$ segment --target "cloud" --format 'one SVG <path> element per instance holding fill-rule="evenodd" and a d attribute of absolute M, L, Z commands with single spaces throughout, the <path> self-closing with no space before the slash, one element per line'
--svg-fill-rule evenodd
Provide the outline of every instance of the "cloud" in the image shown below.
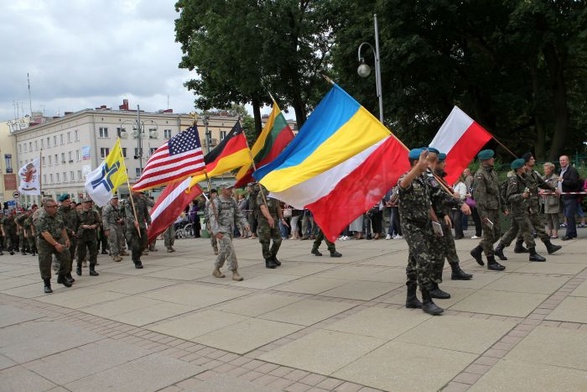
<path fill-rule="evenodd" d="M 29 100 L 27 85 L 27 72 L 30 76 L 33 111 L 41 110 L 48 116 L 61 114 L 65 111 L 75 111 L 104 104 L 117 109 L 123 98 L 128 98 L 132 106 L 140 104 L 142 109 L 150 111 L 167 108 L 167 99 L 176 113 L 193 111 L 194 96 L 182 86 L 185 81 L 195 77 L 195 73 L 177 68 L 181 58 L 181 48 L 175 41 L 174 20 L 179 17 L 174 8 L 175 0 L 75 0 L 21 0 L 5 3 L 0 17 L 0 53 L 3 53 L 0 95 L 0 121 L 14 118 L 17 106 L 20 114 L 28 114 Z"/>

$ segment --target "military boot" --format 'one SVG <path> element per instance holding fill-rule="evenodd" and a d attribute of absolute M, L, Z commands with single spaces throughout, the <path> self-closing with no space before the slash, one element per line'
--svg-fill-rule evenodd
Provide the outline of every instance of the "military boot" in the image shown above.
<path fill-rule="evenodd" d="M 451 268 L 452 272 L 451 277 L 452 280 L 468 280 L 472 279 L 473 275 L 471 274 L 465 273 L 460 267 L 459 262 L 454 262 L 456 263 L 450 263 Z"/>
<path fill-rule="evenodd" d="M 551 241 L 547 239 L 544 243 L 547 249 L 548 254 L 552 254 L 561 249 L 562 247 L 563 246 L 557 245 L 555 245 L 550 242 Z"/>
<path fill-rule="evenodd" d="M 437 283 L 433 283 L 431 284 L 431 288 L 432 289 L 428 290 L 431 298 L 442 299 L 448 299 L 452 296 L 448 293 L 439 288 L 438 284 Z"/>
<path fill-rule="evenodd" d="M 95 265 L 90 265 L 89 270 L 89 275 L 92 276 L 99 276 L 99 273 L 95 271 Z"/>
<path fill-rule="evenodd" d="M 496 261 L 495 260 L 494 256 L 489 256 L 487 257 L 488 261 L 488 270 L 501 271 L 505 270 L 507 268 Z"/>
<path fill-rule="evenodd" d="M 281 266 L 281 262 L 275 257 L 277 256 L 272 256 L 272 259 L 274 263 L 278 266 Z"/>
<path fill-rule="evenodd" d="M 72 285 L 72 283 L 64 276 L 66 275 L 58 275 L 57 282 L 57 283 L 62 284 L 66 287 L 71 287 Z"/>
<path fill-rule="evenodd" d="M 215 270 L 214 268 L 212 275 L 217 278 L 224 278 L 225 276 L 217 267 Z"/>
<path fill-rule="evenodd" d="M 330 257 L 337 258 L 342 257 L 342 254 L 338 252 L 335 250 L 331 251 L 330 252 Z"/>
<path fill-rule="evenodd" d="M 70 271 L 69 274 L 68 272 L 65 276 L 67 280 L 68 279 L 72 284 L 76 281 L 75 280 L 72 276 Z"/>
<path fill-rule="evenodd" d="M 51 283 L 50 278 L 45 278 L 43 279 L 44 283 L 44 293 L 52 293 L 53 291 L 51 287 Z"/>
<path fill-rule="evenodd" d="M 422 299 L 423 297 L 422 306 L 422 310 L 426 313 L 433 315 L 440 315 L 444 310 L 436 305 L 433 301 L 428 290 L 429 289 L 422 288 L 421 293 L 422 291 Z"/>
<path fill-rule="evenodd" d="M 514 253 L 528 253 L 529 251 L 523 245 L 523 240 L 517 240 L 514 249 Z"/>
<path fill-rule="evenodd" d="M 82 265 L 81 263 L 77 263 L 76 270 L 76 275 L 81 276 L 82 274 Z"/>
<path fill-rule="evenodd" d="M 484 264 L 484 262 L 482 258 L 482 254 L 483 250 L 482 250 L 481 246 L 476 246 L 470 253 L 471 255 L 479 265 L 483 266 Z"/>
<path fill-rule="evenodd" d="M 417 297 L 417 284 L 408 282 L 407 284 L 406 282 L 407 287 L 407 291 L 406 308 L 412 308 L 421 309 L 422 307 L 422 303 Z"/>
<path fill-rule="evenodd" d="M 232 280 L 237 281 L 243 281 L 244 279 L 238 272 L 236 269 L 232 271 L 233 275 L 232 276 Z"/>
<path fill-rule="evenodd" d="M 495 255 L 497 255 L 499 259 L 503 261 L 508 260 L 506 256 L 505 256 L 503 252 L 504 248 L 504 244 L 500 241 L 498 245 L 496 247 L 494 251 Z"/>
<path fill-rule="evenodd" d="M 542 256 L 537 253 L 534 247 L 528 249 L 530 254 L 529 257 L 529 261 L 536 262 L 543 262 L 547 260 Z"/>
<path fill-rule="evenodd" d="M 266 259 L 265 260 L 266 268 L 270 269 L 274 269 L 278 266 L 277 265 L 273 260 L 272 258 L 268 258 Z"/>
<path fill-rule="evenodd" d="M 322 256 L 322 253 L 316 248 L 312 248 L 311 253 L 312 254 L 316 256 Z"/>

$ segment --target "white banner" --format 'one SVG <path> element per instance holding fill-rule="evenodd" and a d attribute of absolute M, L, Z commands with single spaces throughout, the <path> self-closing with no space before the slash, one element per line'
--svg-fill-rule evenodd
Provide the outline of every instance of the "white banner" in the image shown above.
<path fill-rule="evenodd" d="M 26 164 L 19 170 L 18 174 L 20 179 L 20 183 L 19 190 L 22 195 L 41 195 L 40 170 L 40 160 L 41 159 L 37 158 L 32 161 Z"/>

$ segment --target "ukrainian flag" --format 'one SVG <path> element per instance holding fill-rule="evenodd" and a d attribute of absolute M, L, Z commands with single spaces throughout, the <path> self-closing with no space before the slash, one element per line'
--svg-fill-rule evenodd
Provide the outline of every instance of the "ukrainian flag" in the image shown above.
<path fill-rule="evenodd" d="M 259 169 L 252 175 L 271 192 L 281 192 L 317 176 L 356 155 L 362 151 L 389 136 L 391 132 L 338 85 L 334 84 L 332 88 L 315 109 L 297 135 L 276 159 Z"/>

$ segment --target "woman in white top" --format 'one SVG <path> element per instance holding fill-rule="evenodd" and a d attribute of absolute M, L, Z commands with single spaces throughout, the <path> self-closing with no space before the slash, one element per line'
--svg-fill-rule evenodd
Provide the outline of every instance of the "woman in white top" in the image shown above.
<path fill-rule="evenodd" d="M 464 238 L 463 225 L 463 214 L 461 210 L 457 208 L 454 212 L 453 223 L 454 221 L 455 235 L 455 240 Z M 462 174 L 459 178 L 453 189 L 454 189 L 455 195 L 459 197 L 463 201 L 470 196 L 468 193 L 467 187 L 464 181 L 466 177 Z"/>

